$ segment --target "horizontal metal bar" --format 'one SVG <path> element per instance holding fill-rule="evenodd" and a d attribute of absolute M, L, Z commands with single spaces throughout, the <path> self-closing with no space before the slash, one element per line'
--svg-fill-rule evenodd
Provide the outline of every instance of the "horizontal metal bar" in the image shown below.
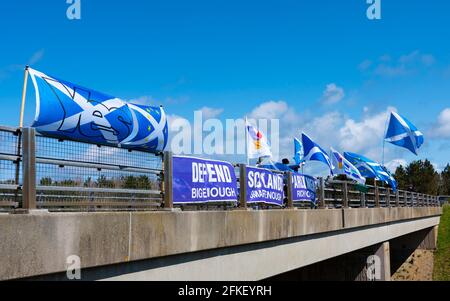
<path fill-rule="evenodd" d="M 157 194 L 157 195 L 161 194 L 161 191 L 157 190 L 147 190 L 119 189 L 102 188 L 80 187 L 76 187 L 56 186 L 37 186 L 36 189 L 38 191 L 50 191 L 73 192 L 80 192 L 113 193 L 136 194 Z"/>
<path fill-rule="evenodd" d="M 0 154 L 0 160 L 11 161 L 15 162 L 19 160 L 21 157 L 16 155 L 2 154 Z"/>
<path fill-rule="evenodd" d="M 0 132 L 6 132 L 15 133 L 20 129 L 18 128 L 11 127 L 5 126 L 0 126 Z"/>
<path fill-rule="evenodd" d="M 51 159 L 36 157 L 36 163 L 55 165 L 62 166 L 67 166 L 87 168 L 102 169 L 110 170 L 134 172 L 141 173 L 150 173 L 158 175 L 162 172 L 158 169 L 140 168 L 124 166 L 105 164 L 90 163 L 84 162 L 74 161 Z"/>
<path fill-rule="evenodd" d="M 71 202 L 75 202 L 78 200 L 82 200 L 86 199 L 93 200 L 127 200 L 127 202 L 131 202 L 152 201 L 158 201 L 162 200 L 162 197 L 137 197 L 129 198 L 129 196 L 125 197 L 115 196 L 100 196 L 78 195 L 64 195 L 44 194 L 38 194 L 37 197 L 38 200 L 45 199 L 72 199 Z"/>
<path fill-rule="evenodd" d="M 89 202 L 89 201 L 73 203 L 74 202 L 51 202 L 47 201 L 41 202 L 38 201 L 37 204 L 40 207 L 93 207 L 106 206 L 111 207 L 115 206 L 122 207 L 158 207 L 161 205 L 158 203 L 151 202 L 145 203 L 140 203 L 118 202 Z"/>
<path fill-rule="evenodd" d="M 0 201 L 0 207 L 17 207 L 19 205 L 18 202 L 10 201 Z"/>
<path fill-rule="evenodd" d="M 20 186 L 19 185 L 9 184 L 0 184 L 0 190 L 16 190 L 20 188 Z"/>

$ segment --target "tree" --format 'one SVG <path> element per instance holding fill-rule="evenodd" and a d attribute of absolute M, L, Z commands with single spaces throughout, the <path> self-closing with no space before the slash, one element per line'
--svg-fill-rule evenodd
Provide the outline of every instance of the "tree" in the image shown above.
<path fill-rule="evenodd" d="M 395 177 L 398 183 L 399 188 L 405 190 L 421 193 L 433 195 L 437 195 L 439 188 L 439 183 L 440 181 L 438 172 L 434 168 L 434 167 L 428 159 L 424 161 L 420 160 L 411 163 L 405 168 L 402 166 L 398 167 L 395 173 Z"/>
<path fill-rule="evenodd" d="M 102 176 L 99 176 L 96 182 L 97 182 L 97 186 L 100 188 L 114 188 L 115 186 L 114 181 L 112 180 L 107 179 L 105 175 L 100 175 Z"/>
<path fill-rule="evenodd" d="M 402 190 L 407 190 L 409 189 L 408 184 L 408 176 L 405 169 L 401 164 L 396 170 L 394 176 L 397 182 L 397 187 Z"/>
<path fill-rule="evenodd" d="M 447 164 L 447 165 L 444 169 L 441 174 L 441 178 L 440 193 L 442 195 L 450 195 L 450 164 Z"/>
<path fill-rule="evenodd" d="M 51 178 L 49 177 L 45 177 L 40 180 L 40 185 L 43 186 L 51 186 L 53 182 Z"/>

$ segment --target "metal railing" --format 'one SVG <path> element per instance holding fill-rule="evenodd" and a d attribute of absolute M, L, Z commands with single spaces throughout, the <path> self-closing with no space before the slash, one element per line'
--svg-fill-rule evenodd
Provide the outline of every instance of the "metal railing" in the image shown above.
<path fill-rule="evenodd" d="M 68 140 L 61 140 L 36 134 L 34 129 L 29 128 L 19 129 L 0 127 L 0 210 L 7 211 L 13 209 L 42 209 L 70 211 L 125 210 L 151 210 L 161 207 L 163 198 L 161 181 L 163 177 L 162 156 L 139 151 L 131 151 L 117 147 L 96 145 Z"/>
<path fill-rule="evenodd" d="M 61 140 L 36 134 L 34 129 L 30 128 L 23 129 L 0 127 L 0 211 L 9 211 L 15 209 L 46 209 L 54 211 L 94 211 L 117 210 L 154 210 L 174 207 L 172 195 L 172 155 L 169 151 L 158 155 L 138 151 L 131 151 L 117 147 L 96 145 L 68 140 Z M 316 202 L 293 202 L 291 194 L 292 173 L 286 173 L 285 189 L 286 197 L 283 208 L 349 208 L 441 206 L 438 197 L 399 190 L 394 192 L 389 188 L 377 186 L 367 186 L 364 192 L 355 183 L 317 178 Z M 227 210 L 236 208 L 243 209 L 250 207 L 256 209 L 281 208 L 265 204 L 246 204 L 246 164 L 235 164 L 241 194 L 236 203 L 188 205 L 176 205 L 185 210 Z"/>

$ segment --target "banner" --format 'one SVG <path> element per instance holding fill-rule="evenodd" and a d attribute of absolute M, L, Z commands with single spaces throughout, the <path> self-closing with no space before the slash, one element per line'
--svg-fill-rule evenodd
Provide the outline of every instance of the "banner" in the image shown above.
<path fill-rule="evenodd" d="M 246 197 L 247 203 L 263 203 L 282 206 L 284 201 L 284 178 L 283 174 L 275 173 L 269 170 L 250 167 L 246 168 L 247 189 L 247 193 Z"/>
<path fill-rule="evenodd" d="M 172 177 L 173 185 L 173 204 L 194 203 L 221 202 L 237 202 L 237 181 L 233 165 L 227 162 L 199 159 L 200 158 L 173 156 L 173 163 Z"/>
<path fill-rule="evenodd" d="M 292 188 L 292 192 L 293 202 L 300 201 L 305 201 L 315 203 L 316 201 L 316 179 L 310 176 L 299 174 L 293 173 L 292 177 L 293 183 Z"/>
<path fill-rule="evenodd" d="M 96 144 L 112 145 L 129 149 L 133 149 L 156 153 L 163 151 L 167 145 L 168 137 L 168 124 L 166 114 L 162 108 L 129 103 L 122 100 L 45 74 L 36 70 L 29 68 L 29 72 L 36 91 L 36 114 L 33 126 L 41 134 L 62 139 L 68 139 Z"/>

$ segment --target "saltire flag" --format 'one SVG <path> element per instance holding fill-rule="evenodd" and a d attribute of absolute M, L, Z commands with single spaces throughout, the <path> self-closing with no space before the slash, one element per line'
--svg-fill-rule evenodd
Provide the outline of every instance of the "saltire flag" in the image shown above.
<path fill-rule="evenodd" d="M 272 157 L 271 149 L 268 141 L 265 135 L 255 127 L 246 120 L 247 140 L 247 157 L 250 159 L 255 159 L 267 157 Z"/>
<path fill-rule="evenodd" d="M 269 160 L 269 161 L 262 164 L 258 165 L 258 168 L 262 168 L 266 169 L 279 171 L 284 172 L 295 172 L 291 167 L 285 164 L 278 162 L 274 162 L 271 160 Z"/>
<path fill-rule="evenodd" d="M 424 141 L 424 136 L 410 121 L 405 118 L 394 112 L 391 113 L 388 129 L 386 134 L 385 141 L 398 146 L 403 147 L 418 155 L 418 149 L 423 145 Z"/>
<path fill-rule="evenodd" d="M 63 139 L 68 139 L 102 145 L 112 145 L 129 149 L 133 149 L 156 153 L 163 151 L 166 147 L 168 139 L 168 124 L 166 114 L 162 107 L 155 107 L 129 103 L 118 98 L 101 93 L 43 73 L 33 69 L 29 68 L 29 73 L 36 91 L 36 113 L 34 122 L 32 126 L 39 132 L 45 135 Z"/>
<path fill-rule="evenodd" d="M 294 160 L 296 165 L 301 166 L 303 163 L 304 165 L 303 154 L 303 147 L 301 142 L 298 138 L 294 138 Z"/>
<path fill-rule="evenodd" d="M 397 190 L 397 182 L 391 172 L 389 172 L 385 166 L 382 166 L 383 170 L 388 174 L 389 180 L 386 182 L 390 185 L 394 192 Z"/>
<path fill-rule="evenodd" d="M 384 182 L 388 184 L 395 190 L 397 186 L 396 182 L 392 175 L 380 164 L 361 155 L 349 152 L 345 152 L 344 157 L 358 169 L 363 177 L 376 179 Z"/>
<path fill-rule="evenodd" d="M 357 168 L 351 163 L 342 155 L 337 151 L 332 148 L 331 149 L 331 155 L 334 168 L 333 172 L 335 173 L 333 174 L 342 174 L 362 185 L 364 185 L 366 181 L 366 180 L 361 174 Z"/>
<path fill-rule="evenodd" d="M 306 161 L 317 161 L 325 163 L 329 168 L 330 172 L 333 176 L 333 166 L 331 161 L 327 153 L 316 143 L 308 136 L 304 133 L 302 133 L 302 143 L 304 150 L 304 158 L 302 158 Z"/>

